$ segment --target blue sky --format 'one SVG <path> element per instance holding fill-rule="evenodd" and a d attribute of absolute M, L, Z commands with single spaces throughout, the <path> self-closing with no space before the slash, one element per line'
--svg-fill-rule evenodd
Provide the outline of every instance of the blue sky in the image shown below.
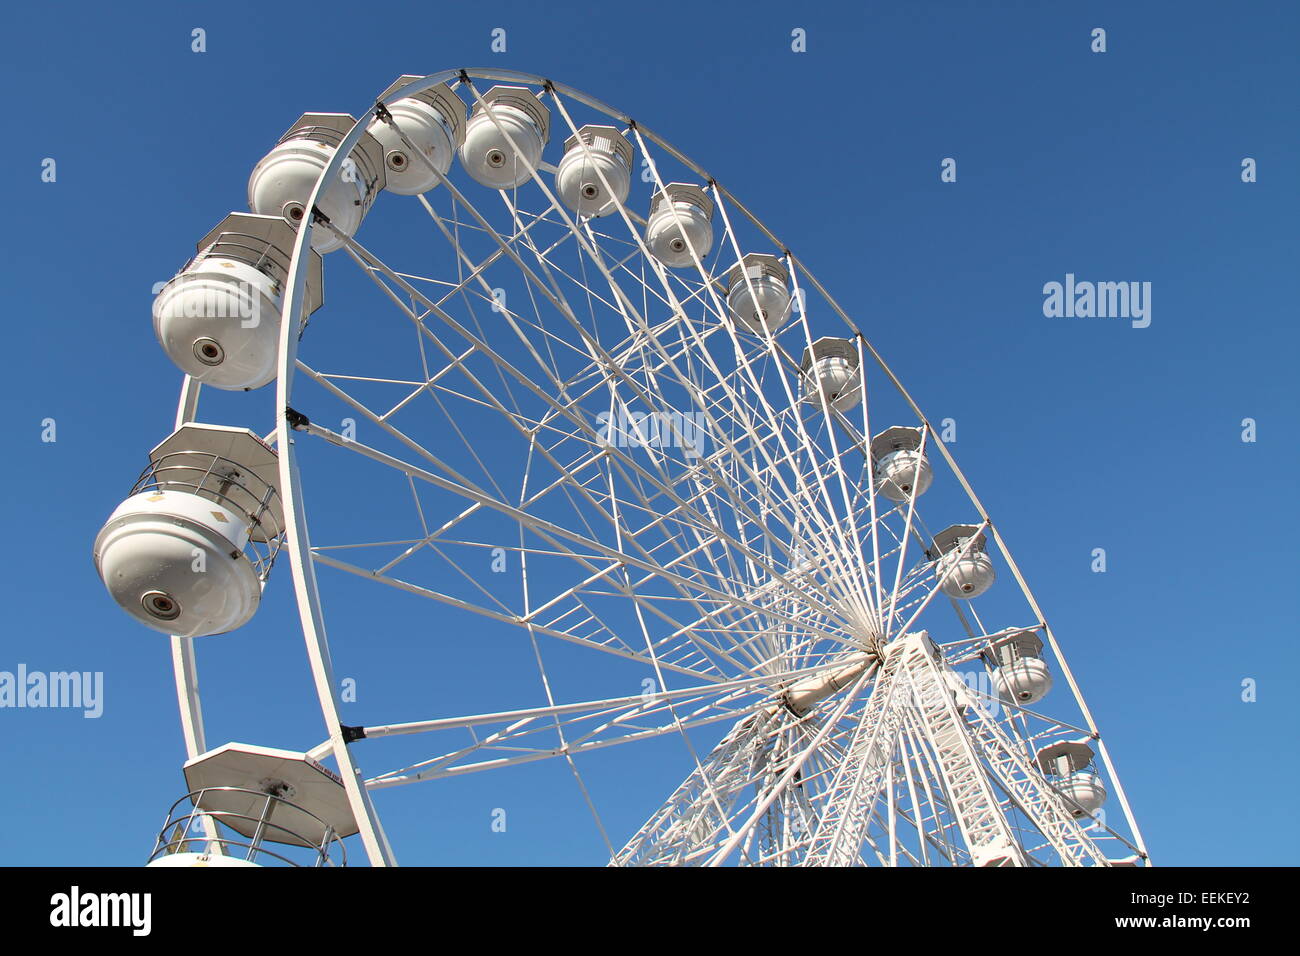
<path fill-rule="evenodd" d="M 155 343 L 149 321 L 151 286 L 170 277 L 213 223 L 243 204 L 247 171 L 302 111 L 362 111 L 396 75 L 465 66 L 505 67 L 549 75 L 631 113 L 707 168 L 796 252 L 865 331 L 932 417 L 957 420 L 955 454 L 1012 548 L 1059 635 L 1117 763 L 1157 864 L 1294 864 L 1296 638 L 1297 302 L 1295 294 L 1300 10 L 1288 3 L 658 4 L 597 12 L 588 4 L 494 3 L 367 10 L 321 2 L 308 15 L 262 4 L 23 5 L 10 11 L 0 56 L 10 134 L 0 160 L 9 216 L 3 260 L 12 359 L 2 397 L 9 458 L 2 497 L 10 509 L 1 669 L 103 671 L 104 716 L 61 710 L 0 710 L 0 754 L 5 766 L 0 864 L 133 864 L 144 857 L 166 806 L 182 792 L 182 750 L 166 643 L 113 608 L 89 561 L 92 537 L 171 425 L 179 376 Z M 438 790 L 407 787 L 380 805 L 403 862 L 600 862 L 600 843 L 562 765 L 547 764 L 509 780 L 481 774 Z M 305 667 L 286 567 L 277 571 L 258 617 L 245 631 L 201 645 L 212 737 L 306 749 L 324 736 Z M 1151 282 L 1152 323 L 1044 317 L 1042 286 L 1065 278 Z M 385 711 L 382 701 L 454 681 L 368 656 L 360 640 L 335 651 L 362 691 L 346 718 L 362 723 L 428 716 Z M 619 827 L 645 815 L 646 759 L 593 757 L 625 782 L 602 795 Z M 447 640 L 473 640 L 421 606 L 394 610 Z M 265 433 L 273 396 L 227 407 Z M 512 816 L 507 834 L 490 832 L 488 813 L 504 805 Z M 807 53 L 790 52 L 791 29 L 807 30 Z M 939 181 L 944 157 L 957 159 L 957 183 Z M 508 52 L 490 52 L 491 30 L 507 30 Z M 1107 52 L 1090 52 L 1092 28 L 1107 30 Z M 206 29 L 207 52 L 190 52 L 192 28 Z M 1257 160 L 1258 182 L 1241 182 L 1244 157 Z M 43 158 L 57 160 L 57 182 L 41 182 Z M 1089 570 L 1097 547 L 1107 550 L 1107 573 Z M 365 629 L 343 609 L 330 627 Z M 1242 702 L 1242 680 L 1257 680 L 1257 701 Z M 41 442 L 45 418 L 57 421 L 57 442 Z M 1242 419 L 1257 422 L 1257 441 L 1242 442 Z"/>

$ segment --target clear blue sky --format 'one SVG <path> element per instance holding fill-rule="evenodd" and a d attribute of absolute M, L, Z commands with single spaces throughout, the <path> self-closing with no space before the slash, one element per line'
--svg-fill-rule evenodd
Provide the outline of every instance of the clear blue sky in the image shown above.
<path fill-rule="evenodd" d="M 265 4 L 21 4 L 8 11 L 0 48 L 8 133 L 0 159 L 8 225 L 2 242 L 9 366 L 3 390 L 6 613 L 0 669 L 103 671 L 104 716 L 91 721 L 72 711 L 1 710 L 0 864 L 135 864 L 147 853 L 164 809 L 181 793 L 181 745 L 166 640 L 133 624 L 108 601 L 89 560 L 93 536 L 171 425 L 179 377 L 152 337 L 149 296 L 228 210 L 242 208 L 247 171 L 302 111 L 362 111 L 398 73 L 496 65 L 549 75 L 638 116 L 724 182 L 806 262 L 891 362 L 932 419 L 957 419 L 956 455 L 1019 559 L 1063 644 L 1117 762 L 1157 864 L 1293 864 L 1297 669 L 1297 306 L 1300 8 L 1291 3 L 664 3 L 599 7 L 570 3 L 390 4 L 372 8 L 323 2 L 286 8 Z M 563 767 L 558 764 L 510 778 L 481 774 L 442 789 L 410 787 L 380 805 L 403 862 L 600 862 L 600 843 Z M 286 567 L 273 577 L 264 608 L 245 631 L 201 645 L 211 737 L 306 749 L 324 736 L 307 676 Z M 1065 277 L 1152 282 L 1152 324 L 1043 317 L 1041 288 Z M 384 698 L 448 679 L 393 670 L 356 643 L 339 653 L 340 673 L 358 675 L 360 695 L 344 719 L 364 723 L 429 716 L 386 711 Z M 613 830 L 635 827 L 647 807 L 641 758 L 596 757 L 627 781 L 600 794 Z M 436 617 L 422 624 L 444 640 L 474 640 Z M 490 832 L 491 808 L 509 810 L 508 833 Z M 1089 52 L 1092 28 L 1106 28 L 1108 52 Z M 958 182 L 939 182 L 944 157 L 958 160 Z M 507 29 L 508 53 L 488 49 L 494 27 Z M 207 53 L 191 53 L 191 28 L 207 30 Z M 1258 161 L 1258 183 L 1241 182 L 1242 158 Z M 250 425 L 269 431 L 269 391 Z M 1090 572 L 1091 550 L 1106 548 L 1108 572 Z M 793 28 L 807 30 L 807 53 L 790 52 Z M 57 183 L 41 182 L 43 158 L 57 160 Z M 44 418 L 57 420 L 57 443 L 40 441 Z M 1241 441 L 1242 418 L 1257 421 L 1258 441 Z M 1257 702 L 1240 700 L 1245 678 L 1258 681 Z"/>

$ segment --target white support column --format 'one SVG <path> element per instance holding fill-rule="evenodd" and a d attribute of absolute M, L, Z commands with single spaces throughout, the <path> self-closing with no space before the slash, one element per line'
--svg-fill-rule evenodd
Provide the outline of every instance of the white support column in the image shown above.
<path fill-rule="evenodd" d="M 196 657 L 192 638 L 172 635 L 170 639 L 173 670 L 184 742 L 188 760 L 207 751 L 206 735 L 199 690 Z M 196 418 L 201 383 L 186 375 L 182 381 L 174 427 L 179 429 Z M 205 813 L 200 818 L 204 833 L 207 838 L 207 852 L 224 856 L 224 848 L 218 840 L 219 834 L 215 821 Z"/>
<path fill-rule="evenodd" d="M 888 769 L 892 764 L 903 712 L 897 702 L 902 656 L 895 645 L 886 650 L 886 660 L 865 707 L 845 758 L 826 796 L 819 825 L 802 866 L 850 866 L 857 859 Z"/>
<path fill-rule="evenodd" d="M 1004 815 L 971 738 L 955 697 L 964 691 L 960 681 L 947 667 L 936 662 L 934 645 L 922 634 L 905 636 L 898 652 L 902 657 L 912 697 L 908 703 L 932 749 L 950 806 L 974 866 L 1025 865 L 1027 860 Z"/>

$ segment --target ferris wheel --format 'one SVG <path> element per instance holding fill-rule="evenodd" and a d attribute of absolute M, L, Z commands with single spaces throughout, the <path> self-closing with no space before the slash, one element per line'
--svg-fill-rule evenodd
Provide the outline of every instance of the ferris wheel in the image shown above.
<path fill-rule="evenodd" d="M 165 817 L 149 865 L 344 864 L 350 844 L 375 866 L 398 862 L 379 813 L 389 790 L 418 784 L 433 807 L 455 777 L 514 774 L 547 760 L 565 766 L 612 865 L 1148 865 L 1146 848 L 1103 740 L 1052 631 L 1000 535 L 943 440 L 857 325 L 795 255 L 715 179 L 640 122 L 564 84 L 509 70 L 463 70 L 397 78 L 365 116 L 305 113 L 251 171 L 247 205 L 215 225 L 153 303 L 159 343 L 184 374 L 175 426 L 95 540 L 95 563 L 113 599 L 139 622 L 169 636 L 186 748 L 186 793 Z M 198 697 L 197 649 L 253 619 L 266 587 L 293 588 L 326 740 L 212 745 Z M 345 724 L 334 653 L 373 650 L 387 668 L 445 679 L 443 691 L 384 697 L 382 723 Z M 634 795 L 641 825 L 614 828 L 589 760 L 637 748 L 654 764 L 662 790 Z M 201 420 L 202 388 L 261 394 L 259 429 Z M 325 306 L 324 261 L 348 292 L 343 315 Z"/>

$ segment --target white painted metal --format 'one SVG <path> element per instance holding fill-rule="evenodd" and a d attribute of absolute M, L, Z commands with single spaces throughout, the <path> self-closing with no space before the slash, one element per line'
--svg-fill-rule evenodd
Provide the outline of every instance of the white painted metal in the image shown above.
<path fill-rule="evenodd" d="M 908 667 L 906 650 L 910 647 L 905 640 L 887 649 L 886 662 L 863 712 L 857 729 L 827 793 L 820 820 L 804 861 L 809 866 L 845 866 L 857 859 L 881 787 L 892 764 L 905 710 L 898 700 L 908 689 L 908 683 L 900 677 Z"/>
<path fill-rule="evenodd" d="M 276 451 L 248 429 L 190 422 L 181 426 L 151 450 L 150 459 L 154 486 L 163 491 L 176 490 L 193 492 L 219 507 L 235 512 L 242 519 L 241 541 L 272 542 L 282 533 L 283 512 L 278 493 L 278 464 Z"/>
<path fill-rule="evenodd" d="M 412 297 L 420 301 L 423 307 L 430 308 L 430 310 L 443 319 L 450 319 L 450 317 L 443 315 L 438 309 L 437 304 L 431 302 L 427 299 L 420 297 Z M 357 252 L 357 258 L 361 261 L 365 261 L 368 268 L 373 269 L 380 266 L 380 264 L 363 251 L 357 250 L 353 250 Z M 395 281 L 395 273 L 391 272 L 386 269 L 381 269 L 381 271 L 386 273 L 390 280 L 394 280 L 394 285 L 398 285 L 405 295 L 406 294 L 411 295 L 414 291 L 411 286 Z M 552 304 L 555 304 L 561 308 L 563 313 L 563 304 L 548 294 L 545 286 L 539 284 L 539 293 L 545 295 L 552 300 Z M 420 475 L 420 473 L 407 467 L 401 469 L 409 475 L 423 477 L 429 477 L 425 475 Z M 521 268 L 525 269 L 525 276 L 532 280 L 534 277 L 532 273 L 528 272 L 521 261 L 516 259 L 516 264 L 519 264 Z M 342 566 L 342 562 L 334 562 L 333 559 L 329 559 L 329 563 L 333 563 L 336 566 Z M 502 250 L 506 255 L 510 255 L 510 251 L 503 247 Z M 322 377 L 317 379 L 324 384 L 327 380 Z M 749 281 L 745 283 L 753 287 L 753 282 L 747 277 Z M 479 499 L 480 501 L 486 503 L 486 496 Z M 455 195 L 458 200 L 463 199 L 463 196 L 459 195 Z M 517 515 L 517 518 L 523 520 L 524 515 Z M 542 186 L 542 190 L 546 192 L 545 187 L 538 183 L 539 186 Z M 940 578 L 943 578 L 945 572 L 941 572 Z M 573 226 L 572 222 L 569 222 L 569 226 Z M 567 114 L 563 117 L 568 120 Z M 524 523 L 532 527 L 528 522 Z M 402 585 L 402 587 L 408 587 L 408 585 Z M 607 273 L 606 278 L 610 278 Z M 316 377 L 314 372 L 312 377 Z M 551 202 L 555 202 L 553 198 Z M 624 219 L 628 219 L 626 215 Z M 511 258 L 515 258 L 515 256 L 511 256 Z M 732 285 L 735 287 L 736 283 Z M 909 523 L 910 521 L 910 514 L 909 516 Z M 406 440 L 406 437 L 402 437 Z"/>
<path fill-rule="evenodd" d="M 850 656 L 846 663 L 830 671 L 795 682 L 782 696 L 783 704 L 797 717 L 807 716 L 815 706 L 834 694 L 847 688 L 862 675 L 874 660 L 873 656 L 864 651 Z"/>
<path fill-rule="evenodd" d="M 222 633 L 243 625 L 251 618 L 260 601 L 261 585 L 257 570 L 244 552 L 248 522 L 231 509 L 217 506 L 210 500 L 182 491 L 149 490 L 128 497 L 111 515 L 95 541 L 95 566 L 112 598 L 137 621 L 156 631 L 190 637 Z"/>
<path fill-rule="evenodd" d="M 787 271 L 775 256 L 753 253 L 746 256 L 729 274 L 727 302 L 733 319 L 745 329 L 756 334 L 776 332 L 789 318 L 791 299 L 787 286 L 788 278 Z"/>
<path fill-rule="evenodd" d="M 941 582 L 940 587 L 944 594 L 955 599 L 970 600 L 986 592 L 994 583 L 996 575 L 992 560 L 985 551 L 985 538 L 980 527 L 969 525 L 955 525 L 937 534 L 931 555 L 935 561 L 935 575 Z"/>
<path fill-rule="evenodd" d="M 193 638 L 172 634 L 171 639 L 173 678 L 176 689 L 181 727 L 187 758 L 192 758 L 208 750 L 199 689 L 198 669 Z M 202 384 L 186 374 L 182 381 L 173 430 L 177 430 L 195 419 Z M 210 842 L 217 836 L 217 829 L 214 821 L 203 815 L 199 825 Z M 223 853 L 219 844 L 210 843 L 215 854 L 219 856 Z"/>
<path fill-rule="evenodd" d="M 269 842 L 318 848 L 337 837 L 345 837 L 358 832 L 340 777 L 306 754 L 239 743 L 229 743 L 185 762 L 183 771 L 195 808 L 219 817 L 228 828 L 246 837 L 256 836 Z M 269 821 L 261 817 L 265 802 L 259 794 L 274 797 L 280 804 Z"/>
<path fill-rule="evenodd" d="M 1075 822 L 1072 808 L 1036 769 L 1020 742 L 1012 737 L 1005 727 L 993 718 L 980 700 L 971 697 L 966 711 L 969 732 L 984 757 L 996 783 L 1009 800 L 1033 825 L 1056 854 L 1062 865 L 1101 865 L 1105 858 L 1089 835 Z"/>
<path fill-rule="evenodd" d="M 145 865 L 149 868 L 261 868 L 258 863 L 210 851 L 205 852 L 194 852 L 172 853 L 160 856 Z"/>
<path fill-rule="evenodd" d="M 114 511 L 96 539 L 93 556 L 102 580 L 116 602 L 140 622 L 164 633 L 191 637 L 228 631 L 243 625 L 255 611 L 274 558 L 282 520 L 275 484 L 275 455 L 251 431 L 186 422 L 150 452 L 150 464 L 127 499 Z"/>
<path fill-rule="evenodd" d="M 450 170 L 455 153 L 464 140 L 465 130 L 464 105 L 444 83 L 414 96 L 402 98 L 388 105 L 392 123 L 377 118 L 370 123 L 369 132 L 383 149 L 386 172 L 386 190 L 400 195 L 419 195 L 437 185 L 439 174 L 444 175 Z M 407 75 L 400 77 L 379 99 L 384 100 L 419 77 Z M 412 156 L 398 134 L 399 128 L 421 154 L 421 160 Z M 439 173 L 434 173 L 429 167 L 435 167 Z"/>
<path fill-rule="evenodd" d="M 232 213 L 198 243 L 197 254 L 155 297 L 153 308 L 154 333 L 172 361 L 197 381 L 225 389 L 250 389 L 264 386 L 274 378 L 281 303 L 280 292 L 287 273 L 294 232 L 292 226 L 279 217 Z M 305 315 L 323 304 L 320 254 L 311 261 Z"/>
<path fill-rule="evenodd" d="M 307 292 L 309 252 L 314 246 L 312 222 L 309 218 L 303 220 L 296 238 L 281 320 L 277 380 L 279 486 L 283 494 L 285 538 L 311 671 L 339 773 L 369 861 L 374 866 L 394 865 L 396 860 L 348 747 L 339 713 L 338 687 L 329 654 L 314 567 L 310 560 L 310 544 L 297 473 L 292 423 L 287 419 L 300 330 L 292 317 L 300 315 Z M 305 208 L 313 208 L 341 171 L 344 160 L 364 134 L 363 126 L 356 122 L 332 154 L 311 189 Z"/>
<path fill-rule="evenodd" d="M 955 668 L 980 661 L 1007 629 L 988 633 L 973 602 L 942 626 L 935 597 L 983 579 L 960 562 L 989 561 L 982 538 L 989 533 L 1024 595 L 1090 730 L 1096 732 L 1072 676 L 1005 546 L 941 441 L 940 456 L 981 522 L 928 561 L 919 553 L 930 536 L 915 501 L 937 479 L 925 453 L 930 424 L 855 326 L 793 255 L 712 178 L 639 123 L 568 87 L 508 71 L 473 71 L 402 80 L 383 95 L 389 113 L 342 128 L 302 207 L 315 205 L 369 130 L 410 157 L 453 212 L 440 212 L 421 194 L 416 206 L 450 247 L 453 270 L 427 275 L 385 262 L 360 243 L 347 222 L 303 222 L 286 285 L 278 346 L 277 406 L 295 403 L 294 377 L 347 408 L 379 442 L 360 442 L 288 415 L 277 421 L 286 540 L 309 657 L 329 737 L 310 754 L 337 758 L 348 803 L 372 864 L 393 862 L 369 792 L 556 758 L 566 761 L 607 845 L 611 843 L 576 759 L 590 750 L 672 735 L 686 745 L 685 781 L 612 862 L 916 865 L 1107 862 L 1092 836 L 1145 853 L 1103 745 L 1097 749 L 1125 809 L 1127 835 L 1105 827 L 1088 836 L 1033 754 L 1073 723 L 1000 701 L 963 688 Z M 352 751 L 366 745 L 341 727 L 315 568 L 318 564 L 433 600 L 451 617 L 467 613 L 521 631 L 537 660 L 546 706 L 365 728 L 365 738 L 413 733 L 440 739 L 473 728 L 472 741 L 436 745 L 430 759 L 361 779 Z M 300 345 L 310 249 L 321 242 L 344 250 L 417 334 L 423 368 L 381 379 L 312 366 L 309 335 Z M 310 542 L 294 436 L 322 439 L 410 486 L 420 524 L 381 561 Z M 522 600 L 514 606 L 409 573 L 411 555 L 437 553 L 464 575 L 451 550 L 488 516 L 517 528 Z M 657 693 L 577 702 L 556 700 L 540 646 L 549 639 L 640 664 L 652 675 Z M 473 110 L 460 156 L 472 179 L 511 191 L 490 194 L 496 213 L 422 140 L 421 123 L 392 107 L 439 88 Z M 528 464 L 504 486 L 474 458 L 473 441 L 448 405 L 468 395 L 526 450 Z M 859 386 L 870 355 L 916 417 L 912 442 L 879 452 L 870 427 L 874 396 Z M 594 128 L 612 129 L 629 154 L 633 143 L 654 176 L 649 222 L 628 209 L 619 166 L 594 164 Z M 566 168 L 543 159 L 551 121 L 565 126 L 569 167 L 589 171 L 602 199 L 600 232 L 565 188 Z M 673 201 L 659 170 L 675 163 L 683 176 L 707 183 L 717 224 L 699 203 Z M 835 369 L 812 371 L 827 313 L 846 322 Z M 181 653 L 176 669 L 192 737 L 202 735 L 192 663 Z M 628 445 L 645 423 L 612 424 L 629 411 L 665 409 L 678 417 L 655 422 L 654 441 Z M 443 437 L 431 443 L 404 412 L 431 397 Z M 352 388 L 361 380 L 406 386 L 407 396 L 379 407 Z M 511 268 L 525 290 L 499 301 L 488 273 Z M 731 728 L 711 753 L 698 754 L 690 737 L 716 725 Z M 489 336 L 461 302 L 493 303 Z M 567 584 L 541 572 L 559 559 L 577 572 Z M 858 375 L 853 403 L 839 400 L 849 367 Z M 907 636 L 920 622 L 937 636 L 935 646 Z M 510 85 L 480 94 L 476 79 Z M 550 507 L 563 496 L 573 503 L 567 515 Z M 941 498 L 935 512 L 949 518 L 953 503 Z M 600 610 L 616 598 L 626 613 Z"/>
<path fill-rule="evenodd" d="M 713 204 L 699 186 L 683 183 L 669 183 L 653 197 L 646 226 L 645 241 L 652 255 L 665 265 L 675 268 L 690 268 L 710 253 L 713 243 L 713 231 L 711 223 Z"/>
<path fill-rule="evenodd" d="M 564 205 L 582 217 L 600 217 L 610 213 L 628 198 L 634 149 L 615 127 L 600 125 L 586 125 L 565 142 L 565 153 L 555 173 L 557 191 Z"/>
<path fill-rule="evenodd" d="M 881 494 L 894 502 L 908 501 L 909 496 L 920 496 L 929 488 L 933 479 L 933 470 L 924 449 L 924 435 L 921 429 L 904 426 L 894 426 L 873 437 L 870 446 L 870 452 L 875 464 L 875 478 Z"/>
<path fill-rule="evenodd" d="M 856 345 L 846 339 L 823 337 L 815 341 L 804 350 L 800 368 L 804 376 L 802 383 L 802 400 L 812 404 L 828 404 L 841 413 L 848 411 L 862 400 L 862 383 Z"/>
<path fill-rule="evenodd" d="M 1038 658 L 1024 657 L 998 667 L 994 673 L 994 682 L 999 694 L 1005 701 L 1023 704 L 1033 704 L 1042 699 L 1051 690 L 1052 682 L 1050 670 L 1045 662 Z"/>
<path fill-rule="evenodd" d="M 496 189 L 513 189 L 526 183 L 538 167 L 542 151 L 549 139 L 549 113 L 532 92 L 522 87 L 496 86 L 489 90 L 476 105 L 467 125 L 464 141 L 459 150 L 461 162 L 468 174 L 479 183 Z"/>
<path fill-rule="evenodd" d="M 1058 784 L 1057 789 L 1067 800 L 1074 816 L 1083 817 L 1093 814 L 1103 805 L 1107 796 L 1105 786 L 1098 775 L 1086 772 L 1079 772 L 1070 775 Z"/>
<path fill-rule="evenodd" d="M 345 154 L 346 164 L 332 162 L 343 137 L 357 122 L 347 114 L 309 113 L 303 115 L 253 169 L 248 182 L 249 210 L 260 215 L 281 216 L 295 228 L 310 218 L 313 207 L 327 217 L 338 232 L 321 230 L 313 241 L 313 248 L 322 254 L 342 247 L 342 236 L 350 236 L 357 230 L 386 179 L 381 145 L 370 136 L 355 137 Z M 316 188 L 325 169 L 333 170 L 326 190 Z M 313 204 L 307 201 L 310 194 L 319 200 Z"/>

